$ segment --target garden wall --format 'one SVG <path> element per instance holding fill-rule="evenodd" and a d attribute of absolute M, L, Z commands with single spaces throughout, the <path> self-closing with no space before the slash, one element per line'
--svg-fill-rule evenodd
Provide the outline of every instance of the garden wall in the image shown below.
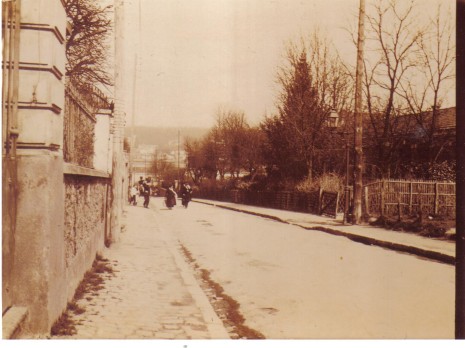
<path fill-rule="evenodd" d="M 64 260 L 67 279 L 67 296 L 70 300 L 83 275 L 91 266 L 96 254 L 102 251 L 105 245 L 105 239 L 108 228 L 108 215 L 110 211 L 109 202 L 109 184 L 108 179 L 99 177 L 76 175 L 65 175 L 64 180 L 65 188 L 64 215 Z"/>

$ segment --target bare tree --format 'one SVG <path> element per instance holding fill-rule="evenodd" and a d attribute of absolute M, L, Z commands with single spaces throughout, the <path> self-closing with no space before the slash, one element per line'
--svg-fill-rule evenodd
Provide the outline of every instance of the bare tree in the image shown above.
<path fill-rule="evenodd" d="M 230 173 L 232 177 L 238 177 L 240 173 L 241 169 L 245 167 L 245 147 L 248 129 L 250 128 L 242 111 L 227 110 L 223 108 L 219 108 L 216 117 L 216 124 L 212 130 L 212 134 L 215 140 L 219 152 L 220 168 L 224 168 L 224 170 Z"/>
<path fill-rule="evenodd" d="M 199 140 L 187 138 L 184 144 L 184 148 L 187 156 L 186 161 L 186 170 L 195 184 L 200 184 L 200 183 L 205 175 L 205 160 L 202 147 L 202 142 Z"/>
<path fill-rule="evenodd" d="M 367 107 L 371 128 L 371 144 L 376 147 L 377 151 L 375 158 L 383 176 L 390 177 L 391 164 L 395 162 L 395 158 L 401 141 L 396 137 L 395 120 L 402 112 L 403 100 L 398 95 L 403 82 L 408 78 L 408 74 L 418 66 L 418 56 L 420 49 L 418 42 L 424 34 L 424 29 L 420 27 L 414 13 L 414 2 L 390 0 L 386 1 L 380 0 L 372 6 L 372 12 L 367 14 L 368 27 L 366 40 L 368 57 L 365 61 L 365 95 L 367 99 Z"/>
<path fill-rule="evenodd" d="M 94 84 L 112 85 L 112 78 L 107 69 L 107 63 L 109 48 L 107 41 L 109 35 L 112 29 L 112 22 L 108 15 L 112 5 L 100 7 L 98 3 L 93 0 L 64 0 L 66 13 L 70 24 L 70 30 L 67 36 L 66 47 L 67 64 L 66 67 L 66 75 L 72 80 L 79 85 Z"/>
<path fill-rule="evenodd" d="M 223 108 L 218 108 L 216 115 L 216 123 L 202 140 L 187 139 L 184 146 L 187 154 L 187 165 L 188 171 L 191 177 L 196 183 L 200 183 L 203 177 L 215 179 L 218 173 L 223 180 L 228 172 L 232 178 L 238 178 L 243 170 L 248 171 L 253 178 L 257 170 L 262 164 L 261 149 L 261 145 L 263 141 L 263 133 L 257 128 L 253 128 L 248 125 L 244 113 L 240 111 L 236 111 Z"/>
<path fill-rule="evenodd" d="M 401 85 L 401 91 L 398 93 L 404 98 L 410 112 L 415 117 L 416 125 L 420 128 L 427 139 L 427 143 L 430 166 L 434 163 L 443 146 L 437 146 L 437 150 L 433 152 L 435 135 L 437 131 L 437 123 L 440 110 L 445 95 L 454 84 L 455 80 L 455 57 L 454 30 L 452 21 L 448 20 L 451 16 L 450 8 L 444 11 L 440 3 L 436 10 L 434 17 L 430 19 L 428 30 L 423 33 L 418 40 L 419 49 L 418 57 L 419 63 L 417 67 L 418 74 Z"/>
<path fill-rule="evenodd" d="M 151 164 L 149 170 L 150 174 L 154 174 L 163 181 L 167 183 L 174 183 L 174 181 L 178 179 L 178 169 L 175 164 L 167 160 L 166 155 L 159 158 L 155 158 Z"/>
<path fill-rule="evenodd" d="M 265 140 L 265 135 L 261 129 L 257 127 L 249 127 L 245 132 L 244 140 L 242 144 L 243 152 L 243 166 L 245 170 L 249 172 L 250 177 L 250 181 L 254 181 L 255 178 L 259 171 L 259 169 L 263 167 L 264 160 L 263 159 L 263 149 L 262 147 Z"/>

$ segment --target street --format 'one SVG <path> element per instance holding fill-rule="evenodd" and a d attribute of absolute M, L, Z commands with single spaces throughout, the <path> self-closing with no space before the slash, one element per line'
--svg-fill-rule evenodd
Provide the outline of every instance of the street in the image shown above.
<path fill-rule="evenodd" d="M 220 284 L 226 293 L 240 304 L 239 310 L 245 319 L 245 325 L 260 332 L 268 339 L 334 338 L 454 338 L 454 267 L 402 253 L 352 242 L 348 239 L 277 222 L 261 217 L 244 214 L 193 202 L 186 209 L 179 204 L 169 211 L 164 205 L 162 198 L 153 198 L 149 204 L 160 228 L 170 233 L 169 237 L 188 250 L 199 267 L 210 272 L 211 279 Z"/>

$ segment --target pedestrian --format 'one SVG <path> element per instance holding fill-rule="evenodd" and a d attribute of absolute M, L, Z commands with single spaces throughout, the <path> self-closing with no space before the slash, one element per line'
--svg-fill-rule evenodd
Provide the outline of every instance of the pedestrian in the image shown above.
<path fill-rule="evenodd" d="M 144 202 L 143 204 L 145 208 L 148 208 L 149 203 L 150 199 L 150 187 L 149 185 L 145 180 L 142 185 L 143 187 L 143 192 Z"/>
<path fill-rule="evenodd" d="M 166 206 L 170 209 L 172 209 L 172 207 L 176 205 L 176 199 L 177 195 L 175 191 L 174 190 L 173 185 L 170 185 L 165 194 L 165 202 Z"/>
<path fill-rule="evenodd" d="M 189 184 L 187 183 L 183 183 L 181 188 L 181 192 L 182 204 L 185 208 L 187 208 L 192 196 L 192 190 Z"/>
<path fill-rule="evenodd" d="M 139 182 L 138 180 L 139 195 L 142 196 L 143 196 L 144 191 L 144 187 L 143 186 L 144 180 L 142 176 L 141 175 Z"/>
<path fill-rule="evenodd" d="M 130 202 L 128 203 L 135 205 L 133 206 L 137 205 L 137 198 L 136 196 L 138 192 L 138 186 L 139 185 L 135 184 L 131 187 L 130 192 Z"/>

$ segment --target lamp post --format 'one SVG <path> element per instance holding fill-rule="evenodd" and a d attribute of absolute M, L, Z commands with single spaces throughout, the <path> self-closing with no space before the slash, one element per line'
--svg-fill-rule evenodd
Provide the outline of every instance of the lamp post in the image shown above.
<path fill-rule="evenodd" d="M 349 131 L 345 130 L 337 133 L 344 136 L 345 146 L 345 152 L 346 172 L 344 192 L 344 212 L 343 223 L 348 222 L 349 209 L 350 205 L 350 189 L 349 184 L 350 162 L 350 158 L 349 143 L 348 139 Z M 329 127 L 337 130 L 341 126 L 340 117 L 336 110 L 332 109 L 329 114 L 328 119 L 328 123 Z"/>
<path fill-rule="evenodd" d="M 346 175 L 345 182 L 344 195 L 345 199 L 344 208 L 344 215 L 343 222 L 344 224 L 348 222 L 348 218 L 350 203 L 350 189 L 349 185 L 350 159 L 349 145 L 348 138 L 348 132 L 344 130 L 345 146 L 346 168 Z"/>

